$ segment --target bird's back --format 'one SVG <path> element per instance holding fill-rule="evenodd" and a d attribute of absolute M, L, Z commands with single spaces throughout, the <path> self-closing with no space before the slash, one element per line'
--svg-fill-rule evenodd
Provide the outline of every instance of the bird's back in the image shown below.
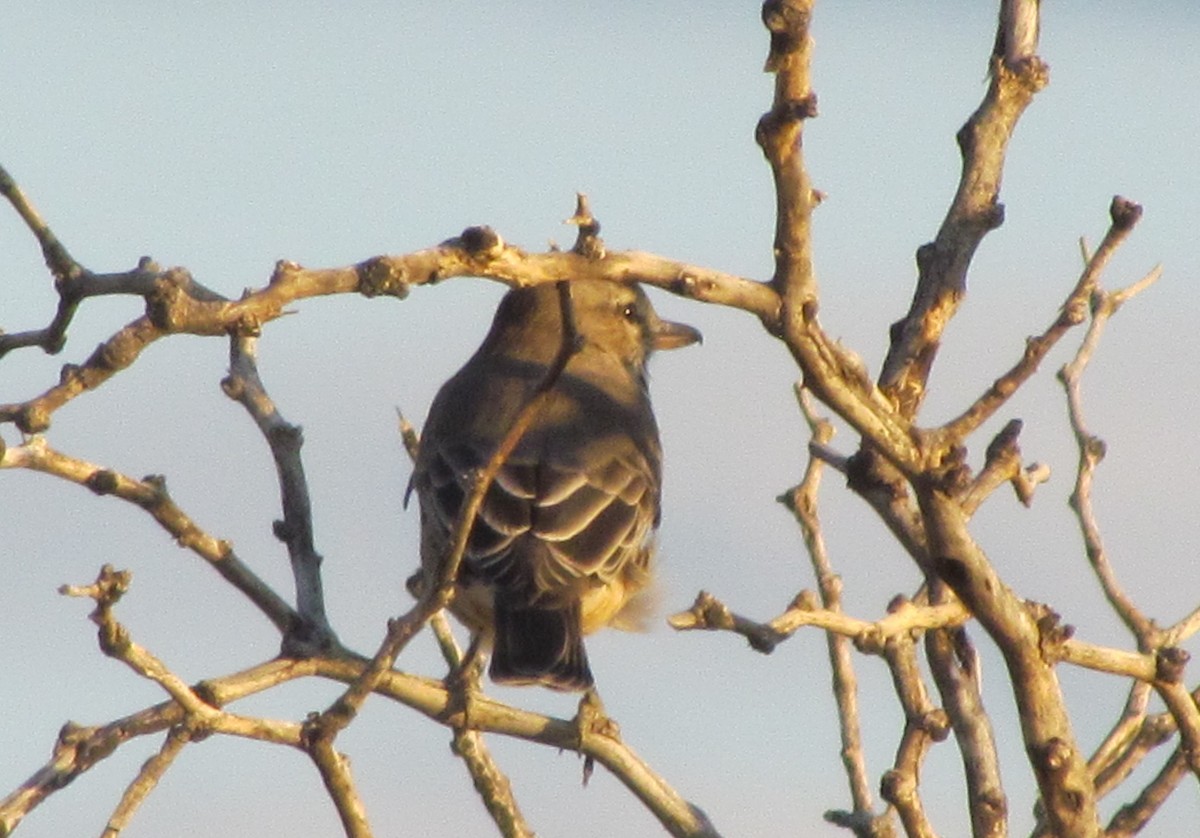
<path fill-rule="evenodd" d="M 473 529 L 463 570 L 491 584 L 515 586 L 534 603 L 560 603 L 618 577 L 626 563 L 638 561 L 648 535 L 657 522 L 661 455 L 657 429 L 645 394 L 614 396 L 584 375 L 578 375 L 571 364 L 495 478 Z M 431 409 L 413 481 L 424 507 L 446 533 L 452 531 L 475 472 L 485 466 L 545 372 L 545 366 L 495 355 L 469 364 L 444 386 Z M 425 565 L 436 565 L 441 557 L 425 556 Z"/>
<path fill-rule="evenodd" d="M 619 619 L 650 581 L 651 536 L 658 523 L 661 474 L 660 442 L 646 386 L 645 361 L 653 349 L 685 345 L 700 338 L 696 330 L 659 320 L 641 289 L 604 282 L 572 282 L 572 305 L 581 341 L 489 486 L 472 527 L 459 570 L 452 611 L 477 634 L 494 643 L 490 672 L 495 681 L 540 684 L 575 691 L 593 683 L 581 636 Z M 562 302 L 554 286 L 510 291 L 501 304 L 488 337 L 467 364 L 438 391 L 426 423 L 412 485 L 420 496 L 422 520 L 422 566 L 426 586 L 440 578 L 463 504 L 484 469 L 545 377 L 562 341 Z"/>

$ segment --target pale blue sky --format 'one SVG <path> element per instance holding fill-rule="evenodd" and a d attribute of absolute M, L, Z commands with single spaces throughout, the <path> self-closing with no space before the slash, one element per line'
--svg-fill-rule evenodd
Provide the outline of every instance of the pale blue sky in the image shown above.
<path fill-rule="evenodd" d="M 770 275 L 773 194 L 752 128 L 771 97 L 758 3 L 221 3 L 9 4 L 0 34 L 0 161 L 21 182 L 75 256 L 95 270 L 129 269 L 145 253 L 229 295 L 265 282 L 277 258 L 327 267 L 422 248 L 482 222 L 529 250 L 569 240 L 575 190 L 589 192 L 610 248 L 637 248 L 758 278 Z M 1172 622 L 1200 601 L 1197 446 L 1179 418 L 1196 409 L 1200 117 L 1194 106 L 1200 14 L 1191 3 L 1047 2 L 1041 47 L 1052 77 L 1016 131 L 1002 192 L 1008 222 L 979 249 L 966 302 L 934 372 L 926 420 L 946 418 L 986 386 L 1053 317 L 1079 271 L 1078 236 L 1099 241 L 1114 192 L 1144 203 L 1145 218 L 1103 281 L 1124 286 L 1161 261 L 1164 279 L 1115 318 L 1085 384 L 1089 422 L 1110 444 L 1095 497 L 1107 546 L 1126 586 L 1161 624 Z M 959 166 L 952 134 L 981 99 L 995 13 L 992 4 L 823 2 L 816 9 L 814 82 L 822 112 L 805 133 L 813 183 L 828 195 L 814 222 L 824 326 L 878 369 L 890 323 L 903 314 L 914 285 L 913 251 L 937 230 Z M 271 656 L 278 638 L 240 597 L 136 510 L 40 475 L 0 473 L 0 523 L 8 590 L 0 621 L 0 794 L 41 765 L 62 722 L 99 723 L 160 699 L 160 692 L 97 652 L 85 604 L 56 596 L 57 584 L 90 580 L 104 561 L 134 570 L 134 587 L 118 611 L 137 639 L 193 681 Z M 409 466 L 394 436 L 394 406 L 420 421 L 435 390 L 479 341 L 501 287 L 459 279 L 399 301 L 350 298 L 308 300 L 264 331 L 260 366 L 281 411 L 303 429 L 330 612 L 344 640 L 365 651 L 409 601 L 401 582 L 415 566 L 415 512 L 399 509 Z M 765 658 L 731 635 L 677 635 L 662 627 L 647 635 L 602 634 L 588 644 L 606 703 L 629 742 L 729 835 L 843 835 L 820 821 L 822 810 L 847 806 L 822 636 L 804 632 Z M 748 316 L 655 295 L 660 313 L 701 327 L 705 346 L 656 359 L 652 388 L 668 457 L 661 561 L 664 611 L 684 608 L 705 587 L 748 616 L 771 618 L 812 578 L 796 527 L 772 498 L 800 477 L 806 439 L 790 395 L 795 366 Z M 179 504 L 286 591 L 286 557 L 269 532 L 279 504 L 269 459 L 249 420 L 219 392 L 228 349 L 220 339 L 174 338 L 152 346 L 132 369 L 58 412 L 48 439 L 62 450 L 133 474 L 164 473 Z M 1075 460 L 1055 371 L 1079 339 L 1073 334 L 997 421 L 1025 418 L 1024 454 L 1055 469 L 1028 512 L 1002 491 L 979 513 L 975 533 L 1020 594 L 1053 603 L 1084 639 L 1129 646 L 1089 577 L 1066 504 Z M 214 739 L 188 749 L 126 835 L 281 834 L 306 838 L 336 834 L 337 820 L 305 758 L 253 743 Z M 447 733 L 406 709 L 375 702 L 343 739 L 379 836 L 488 834 L 489 824 L 448 744 Z M 493 743 L 538 834 L 551 836 L 656 835 L 659 827 L 603 769 L 581 791 L 577 758 L 514 741 Z M 830 477 L 824 493 L 826 536 L 853 614 L 875 618 L 893 593 L 914 591 L 917 575 L 864 506 Z M 158 742 L 134 742 L 32 814 L 20 836 L 97 835 L 125 785 Z M 0 361 L 0 402 L 30 397 L 140 311 L 139 300 L 97 299 L 83 306 L 60 357 L 25 351 Z M 11 212 L 0 212 L 0 327 L 13 331 L 45 325 L 55 299 L 35 244 Z M 988 668 L 986 700 L 1000 730 L 1015 835 L 1028 830 L 1032 793 L 1002 668 L 978 629 Z M 901 723 L 882 663 L 859 658 L 871 775 L 889 767 Z M 1082 745 L 1089 750 L 1108 727 L 1125 693 L 1113 680 L 1063 669 Z M 956 750 L 948 742 L 930 756 L 924 785 L 935 826 L 945 835 L 966 834 Z M 242 707 L 296 719 L 336 695 L 334 686 L 309 683 Z M 1145 835 L 1175 836 L 1200 820 L 1200 794 L 1188 783 Z M 506 691 L 500 697 L 562 716 L 574 702 L 539 690 Z M 401 661 L 416 672 L 440 673 L 433 645 L 422 637 Z"/>

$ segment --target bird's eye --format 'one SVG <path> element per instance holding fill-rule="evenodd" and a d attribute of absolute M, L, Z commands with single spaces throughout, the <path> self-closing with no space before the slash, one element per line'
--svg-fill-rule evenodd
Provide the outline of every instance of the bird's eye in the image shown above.
<path fill-rule="evenodd" d="M 637 312 L 636 306 L 632 303 L 628 303 L 623 306 L 621 312 L 623 317 L 629 320 L 636 320 Z"/>

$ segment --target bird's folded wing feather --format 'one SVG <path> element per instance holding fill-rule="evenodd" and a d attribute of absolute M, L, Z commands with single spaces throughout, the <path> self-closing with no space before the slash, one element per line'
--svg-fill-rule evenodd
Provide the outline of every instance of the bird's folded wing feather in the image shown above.
<path fill-rule="evenodd" d="M 656 483 L 642 456 L 617 455 L 592 459 L 586 466 L 535 463 L 516 454 L 502 466 L 488 490 L 470 536 L 465 559 L 468 569 L 489 581 L 520 584 L 533 596 L 549 596 L 575 588 L 587 576 L 603 582 L 621 571 L 626 562 L 637 559 L 655 522 Z M 427 505 L 447 532 L 453 529 L 476 470 L 483 465 L 483 455 L 471 445 L 456 444 L 430 452 L 418 486 Z"/>

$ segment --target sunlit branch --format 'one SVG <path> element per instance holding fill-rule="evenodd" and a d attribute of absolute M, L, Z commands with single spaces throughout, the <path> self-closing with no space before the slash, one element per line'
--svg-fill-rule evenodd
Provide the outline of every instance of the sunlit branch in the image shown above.
<path fill-rule="evenodd" d="M 7 447 L 0 457 L 0 468 L 24 468 L 49 474 L 83 486 L 100 495 L 111 495 L 142 508 L 183 547 L 201 557 L 255 604 L 282 633 L 286 633 L 299 617 L 295 611 L 237 557 L 230 542 L 216 538 L 199 527 L 169 496 L 164 477 L 152 475 L 138 481 L 120 473 L 61 453 L 51 448 L 43 436 L 33 436 L 19 446 Z"/>

